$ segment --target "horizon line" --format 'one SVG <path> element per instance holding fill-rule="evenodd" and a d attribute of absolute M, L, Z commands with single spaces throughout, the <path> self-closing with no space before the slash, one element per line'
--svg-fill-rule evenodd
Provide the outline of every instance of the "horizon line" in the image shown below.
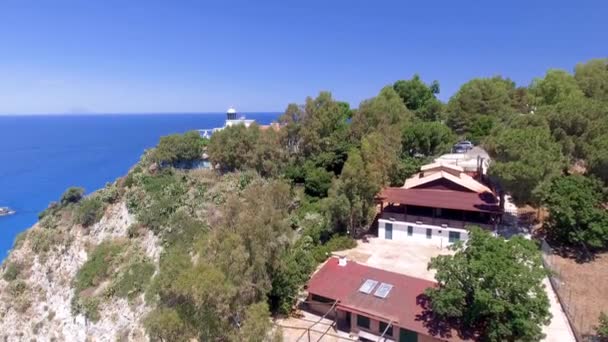
<path fill-rule="evenodd" d="M 80 113 L 76 112 L 66 112 L 44 113 L 0 113 L 0 116 L 85 116 L 89 115 L 93 116 L 112 115 L 164 115 L 187 114 L 200 114 L 204 115 L 215 114 L 226 114 L 226 111 L 176 111 L 174 112 L 84 112 Z M 248 114 L 273 114 L 282 113 L 285 111 L 243 111 L 237 113 Z"/>

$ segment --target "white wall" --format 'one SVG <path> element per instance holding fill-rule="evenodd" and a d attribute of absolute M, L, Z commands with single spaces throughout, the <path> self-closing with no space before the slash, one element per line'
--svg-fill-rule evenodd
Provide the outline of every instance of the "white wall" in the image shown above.
<path fill-rule="evenodd" d="M 449 231 L 458 232 L 460 233 L 460 240 L 464 241 L 468 239 L 468 231 L 464 229 L 452 228 L 446 228 L 424 224 L 417 224 L 412 222 L 394 221 L 380 219 L 378 222 L 378 237 L 385 240 L 385 225 L 388 223 L 393 225 L 392 240 L 401 241 L 412 241 L 439 246 L 441 247 L 449 245 Z M 426 235 L 427 228 L 433 229 L 431 239 L 428 239 Z M 413 231 L 412 236 L 408 236 L 407 229 L 408 226 L 413 226 Z"/>

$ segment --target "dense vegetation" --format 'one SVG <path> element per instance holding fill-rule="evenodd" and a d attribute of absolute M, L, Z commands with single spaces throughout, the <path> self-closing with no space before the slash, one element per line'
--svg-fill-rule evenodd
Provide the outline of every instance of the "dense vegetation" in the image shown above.
<path fill-rule="evenodd" d="M 528 87 L 517 86 L 511 80 L 500 77 L 474 79 L 464 84 L 445 106 L 437 98 L 439 83 L 425 84 L 418 75 L 382 89 L 376 97 L 363 101 L 355 111 L 326 92 L 306 99 L 303 105 L 290 104 L 280 119 L 281 130 L 235 127 L 215 133 L 208 143 L 179 143 L 191 147 L 191 151 L 170 148 L 168 142 L 185 138 L 164 139 L 150 159 L 165 165 L 193 158 L 206 145 L 212 163 L 221 177 L 165 169 L 152 175 L 141 168 L 129 175 L 128 203 L 142 224 L 164 239 L 168 247 L 161 257 L 160 272 L 154 278 L 147 297 L 159 304 L 146 321 L 151 335 L 171 339 L 193 337 L 208 339 L 229 335 L 236 339 L 245 339 L 244 328 L 265 332 L 267 312 L 288 313 L 300 288 L 316 264 L 326 258 L 329 251 L 353 245 L 346 236 L 355 236 L 369 227 L 374 217 L 374 196 L 382 186 L 399 185 L 422 164 L 434 156 L 448 151 L 457 138 L 467 138 L 485 146 L 493 157 L 492 175 L 519 204 L 547 205 L 552 213 L 547 234 L 564 244 L 605 248 L 604 216 L 602 186 L 593 177 L 606 181 L 606 124 L 608 118 L 605 73 L 588 70 L 606 68 L 606 59 L 576 66 L 575 74 L 551 70 Z M 430 265 L 439 270 L 438 280 L 447 291 L 430 292 L 433 307 L 441 315 L 456 320 L 492 340 L 539 338 L 541 325 L 549 318 L 546 296 L 540 285 L 543 274 L 536 246 L 519 238 L 507 242 L 476 233 L 471 241 L 479 244 L 479 253 L 461 250 L 451 259 L 437 259 Z M 461 277 L 480 279 L 479 286 L 456 289 L 448 277 L 455 266 Z M 563 178 L 581 180 L 580 196 L 564 192 Z M 215 204 L 218 214 L 191 202 L 194 197 Z M 497 291 L 506 294 L 489 302 L 487 294 Z M 219 180 L 225 188 L 209 192 Z M 586 211 L 577 210 L 588 203 L 592 207 Z M 522 267 L 521 257 L 532 263 Z M 574 169 L 583 175 L 568 176 Z M 572 211 L 570 217 L 557 214 Z M 247 317 L 258 317 L 247 324 Z"/>

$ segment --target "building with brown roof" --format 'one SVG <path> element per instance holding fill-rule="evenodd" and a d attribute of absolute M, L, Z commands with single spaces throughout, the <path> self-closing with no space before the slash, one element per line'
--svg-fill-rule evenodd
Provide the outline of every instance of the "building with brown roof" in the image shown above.
<path fill-rule="evenodd" d="M 382 212 L 378 221 L 378 238 L 398 240 L 411 240 L 443 246 L 468 238 L 468 227 L 475 226 L 494 231 L 502 216 L 502 210 L 497 196 L 489 187 L 466 173 L 461 166 L 439 163 L 422 166 L 420 172 L 407 179 L 402 187 L 384 188 L 377 197 Z"/>
<path fill-rule="evenodd" d="M 456 333 L 438 335 L 426 319 L 427 313 L 424 303 L 424 290 L 437 284 L 429 281 L 363 265 L 343 258 L 332 257 L 314 274 L 307 286 L 308 294 L 307 306 L 310 311 L 334 320 L 338 330 L 348 332 L 364 341 L 396 341 L 400 342 L 460 340 Z"/>

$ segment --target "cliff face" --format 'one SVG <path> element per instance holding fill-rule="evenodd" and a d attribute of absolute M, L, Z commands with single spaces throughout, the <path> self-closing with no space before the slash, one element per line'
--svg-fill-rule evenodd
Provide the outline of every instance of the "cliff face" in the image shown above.
<path fill-rule="evenodd" d="M 87 260 L 93 248 L 104 241 L 125 239 L 135 219 L 128 211 L 125 202 L 121 201 L 106 206 L 100 221 L 87 228 L 71 223 L 69 217 L 61 217 L 56 227 L 49 229 L 37 224 L 29 230 L 19 239 L 0 271 L 0 337 L 5 341 L 85 341 L 147 340 L 140 319 L 151 309 L 145 304 L 143 292 L 130 299 L 114 296 L 105 296 L 98 308 L 99 318 L 95 320 L 88 319 L 84 314 L 75 312 L 73 305 L 75 295 L 74 280 L 79 270 Z M 154 234 L 149 231 L 133 239 L 129 239 L 130 243 L 143 252 L 147 258 L 157 266 L 161 249 Z M 103 291 L 108 282 L 99 285 L 94 291 Z"/>

